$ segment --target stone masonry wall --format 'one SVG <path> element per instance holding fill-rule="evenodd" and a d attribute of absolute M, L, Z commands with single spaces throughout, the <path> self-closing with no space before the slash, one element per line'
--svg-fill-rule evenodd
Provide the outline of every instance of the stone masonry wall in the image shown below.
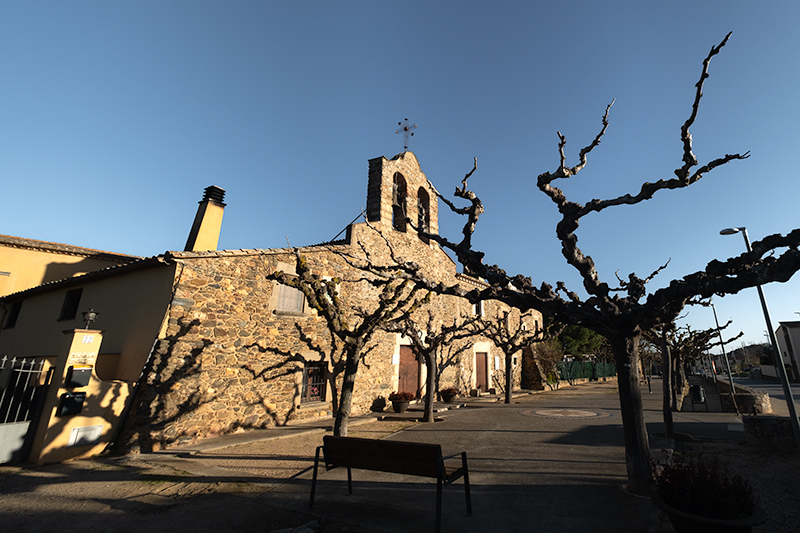
<path fill-rule="evenodd" d="M 175 296 L 169 310 L 168 326 L 153 355 L 152 368 L 136 401 L 130 433 L 131 446 L 145 451 L 176 442 L 228 433 L 239 428 L 272 426 L 296 417 L 295 404 L 297 373 L 303 367 L 289 355 L 309 351 L 309 347 L 299 339 L 298 327 L 319 345 L 326 346 L 329 336 L 324 322 L 316 317 L 287 320 L 279 319 L 269 308 L 273 285 L 263 279 L 263 273 L 276 259 L 261 255 L 221 256 L 196 254 L 193 258 L 183 260 L 177 275 L 178 281 Z M 304 416 L 330 414 L 330 404 L 317 406 L 316 412 L 303 412 Z"/>
<path fill-rule="evenodd" d="M 165 335 L 156 347 L 150 372 L 137 400 L 128 431 L 128 447 L 145 451 L 249 428 L 261 428 L 284 424 L 288 421 L 331 416 L 334 390 L 329 390 L 327 401 L 307 404 L 299 402 L 299 384 L 304 362 L 331 358 L 330 335 L 324 320 L 311 312 L 302 316 L 276 314 L 272 302 L 275 283 L 264 280 L 264 274 L 277 268 L 278 263 L 293 264 L 293 255 L 281 250 L 265 250 L 246 253 L 175 253 L 176 259 L 182 263 Z M 395 333 L 378 333 L 357 377 L 353 406 L 354 415 L 369 411 L 396 388 L 398 368 L 392 359 L 401 341 Z M 473 344 L 487 340 L 479 337 L 455 342 L 446 349 L 452 360 L 441 360 L 440 388 L 455 386 L 466 395 L 475 385 Z M 309 249 L 304 254 L 316 273 L 346 280 L 354 279 L 362 273 L 352 271 L 335 253 L 321 249 Z M 437 297 L 431 305 L 435 322 L 451 324 L 454 317 L 467 316 L 473 311 L 470 303 L 458 297 Z M 362 305 L 374 298 L 371 287 L 345 282 L 341 286 L 343 300 Z M 489 355 L 495 380 L 503 382 L 503 353 L 494 348 Z M 502 315 L 502 306 L 496 302 L 484 302 L 486 316 Z M 501 368 L 494 368 L 494 356 L 499 356 Z M 514 371 L 518 387 L 519 364 Z"/>

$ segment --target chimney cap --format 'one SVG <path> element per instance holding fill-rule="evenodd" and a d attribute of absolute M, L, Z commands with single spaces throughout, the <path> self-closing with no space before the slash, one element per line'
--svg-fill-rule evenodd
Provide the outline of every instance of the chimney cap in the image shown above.
<path fill-rule="evenodd" d="M 213 185 L 204 189 L 204 193 L 203 200 L 200 202 L 207 201 L 212 201 L 224 205 L 225 190 L 217 186 Z"/>

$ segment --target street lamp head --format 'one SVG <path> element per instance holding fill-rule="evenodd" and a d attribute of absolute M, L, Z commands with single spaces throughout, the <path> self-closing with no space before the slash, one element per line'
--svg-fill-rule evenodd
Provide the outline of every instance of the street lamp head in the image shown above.
<path fill-rule="evenodd" d="M 720 233 L 722 235 L 730 235 L 738 233 L 746 228 L 742 227 L 738 227 L 736 228 L 726 228 L 721 230 Z"/>

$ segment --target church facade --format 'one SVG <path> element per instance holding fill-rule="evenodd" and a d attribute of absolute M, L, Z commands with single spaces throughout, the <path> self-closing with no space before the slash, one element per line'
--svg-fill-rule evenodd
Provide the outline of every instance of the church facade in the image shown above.
<path fill-rule="evenodd" d="M 23 352 L 31 336 L 56 339 L 69 321 L 46 327 L 35 317 L 60 304 L 67 292 L 81 288 L 83 301 L 77 305 L 101 311 L 94 327 L 102 330 L 103 340 L 91 379 L 125 384 L 124 412 L 110 413 L 98 444 L 109 443 L 114 436 L 123 449 L 150 451 L 201 438 L 332 415 L 337 392 L 337 353 L 324 319 L 308 308 L 300 292 L 264 278 L 273 271 L 294 272 L 296 256 L 288 249 L 219 250 L 187 245 L 187 250 L 172 252 L 0 298 L 3 309 L 18 308 L 14 327 L 0 330 L 0 351 Z M 349 225 L 345 239 L 298 249 L 316 275 L 339 280 L 339 297 L 355 313 L 372 305 L 375 290 L 359 280 L 364 274 L 352 265 L 352 258 L 370 257 L 373 262 L 389 264 L 392 255 L 417 262 L 429 278 L 468 289 L 482 286 L 482 281 L 457 273 L 456 265 L 436 243 L 422 238 L 413 226 L 438 232 L 438 201 L 414 154 L 406 151 L 391 159 L 382 157 L 369 161 L 366 221 Z M 392 391 L 406 391 L 422 397 L 425 378 L 424 366 L 412 350 L 410 340 L 397 333 L 379 332 L 373 339 L 356 379 L 352 414 L 383 408 Z M 522 356 L 515 357 L 513 367 L 506 370 L 502 352 L 486 338 L 475 336 L 453 342 L 440 354 L 438 388 L 456 387 L 462 395 L 485 393 L 503 387 L 506 371 L 513 372 L 515 387 L 519 387 Z M 436 296 L 417 312 L 416 318 L 452 326 L 453 320 L 482 314 L 489 318 L 508 315 L 519 322 L 519 312 L 492 300 L 476 305 L 455 296 Z M 222 198 L 219 190 L 206 199 L 215 217 L 210 232 L 220 231 Z M 40 341 L 31 355 L 50 356 L 56 351 L 55 342 Z M 523 318 L 531 331 L 541 326 L 541 315 L 533 314 Z M 191 242 L 216 242 L 216 236 L 195 235 Z M 194 229 L 203 227 L 200 205 Z"/>

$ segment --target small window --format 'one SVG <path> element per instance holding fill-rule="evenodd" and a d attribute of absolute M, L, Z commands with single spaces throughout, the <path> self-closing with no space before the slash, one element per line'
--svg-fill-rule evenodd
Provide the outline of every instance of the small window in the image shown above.
<path fill-rule="evenodd" d="M 478 304 L 473 304 L 472 309 L 474 317 L 475 316 L 482 317 L 484 316 L 484 312 L 483 301 L 480 301 L 476 303 Z"/>
<path fill-rule="evenodd" d="M 297 289 L 284 285 L 278 283 L 278 297 L 276 307 L 276 311 L 290 313 L 303 313 L 305 306 L 305 298 L 303 293 Z"/>
<path fill-rule="evenodd" d="M 325 362 L 308 362 L 303 370 L 303 377 L 301 398 L 301 402 L 309 402 L 324 401 L 326 398 Z"/>
<path fill-rule="evenodd" d="M 66 320 L 73 319 L 76 317 L 82 294 L 82 288 L 77 289 L 67 290 L 58 320 Z"/>
<path fill-rule="evenodd" d="M 16 324 L 22 305 L 22 300 L 11 303 L 4 325 L 4 328 L 13 328 Z"/>

